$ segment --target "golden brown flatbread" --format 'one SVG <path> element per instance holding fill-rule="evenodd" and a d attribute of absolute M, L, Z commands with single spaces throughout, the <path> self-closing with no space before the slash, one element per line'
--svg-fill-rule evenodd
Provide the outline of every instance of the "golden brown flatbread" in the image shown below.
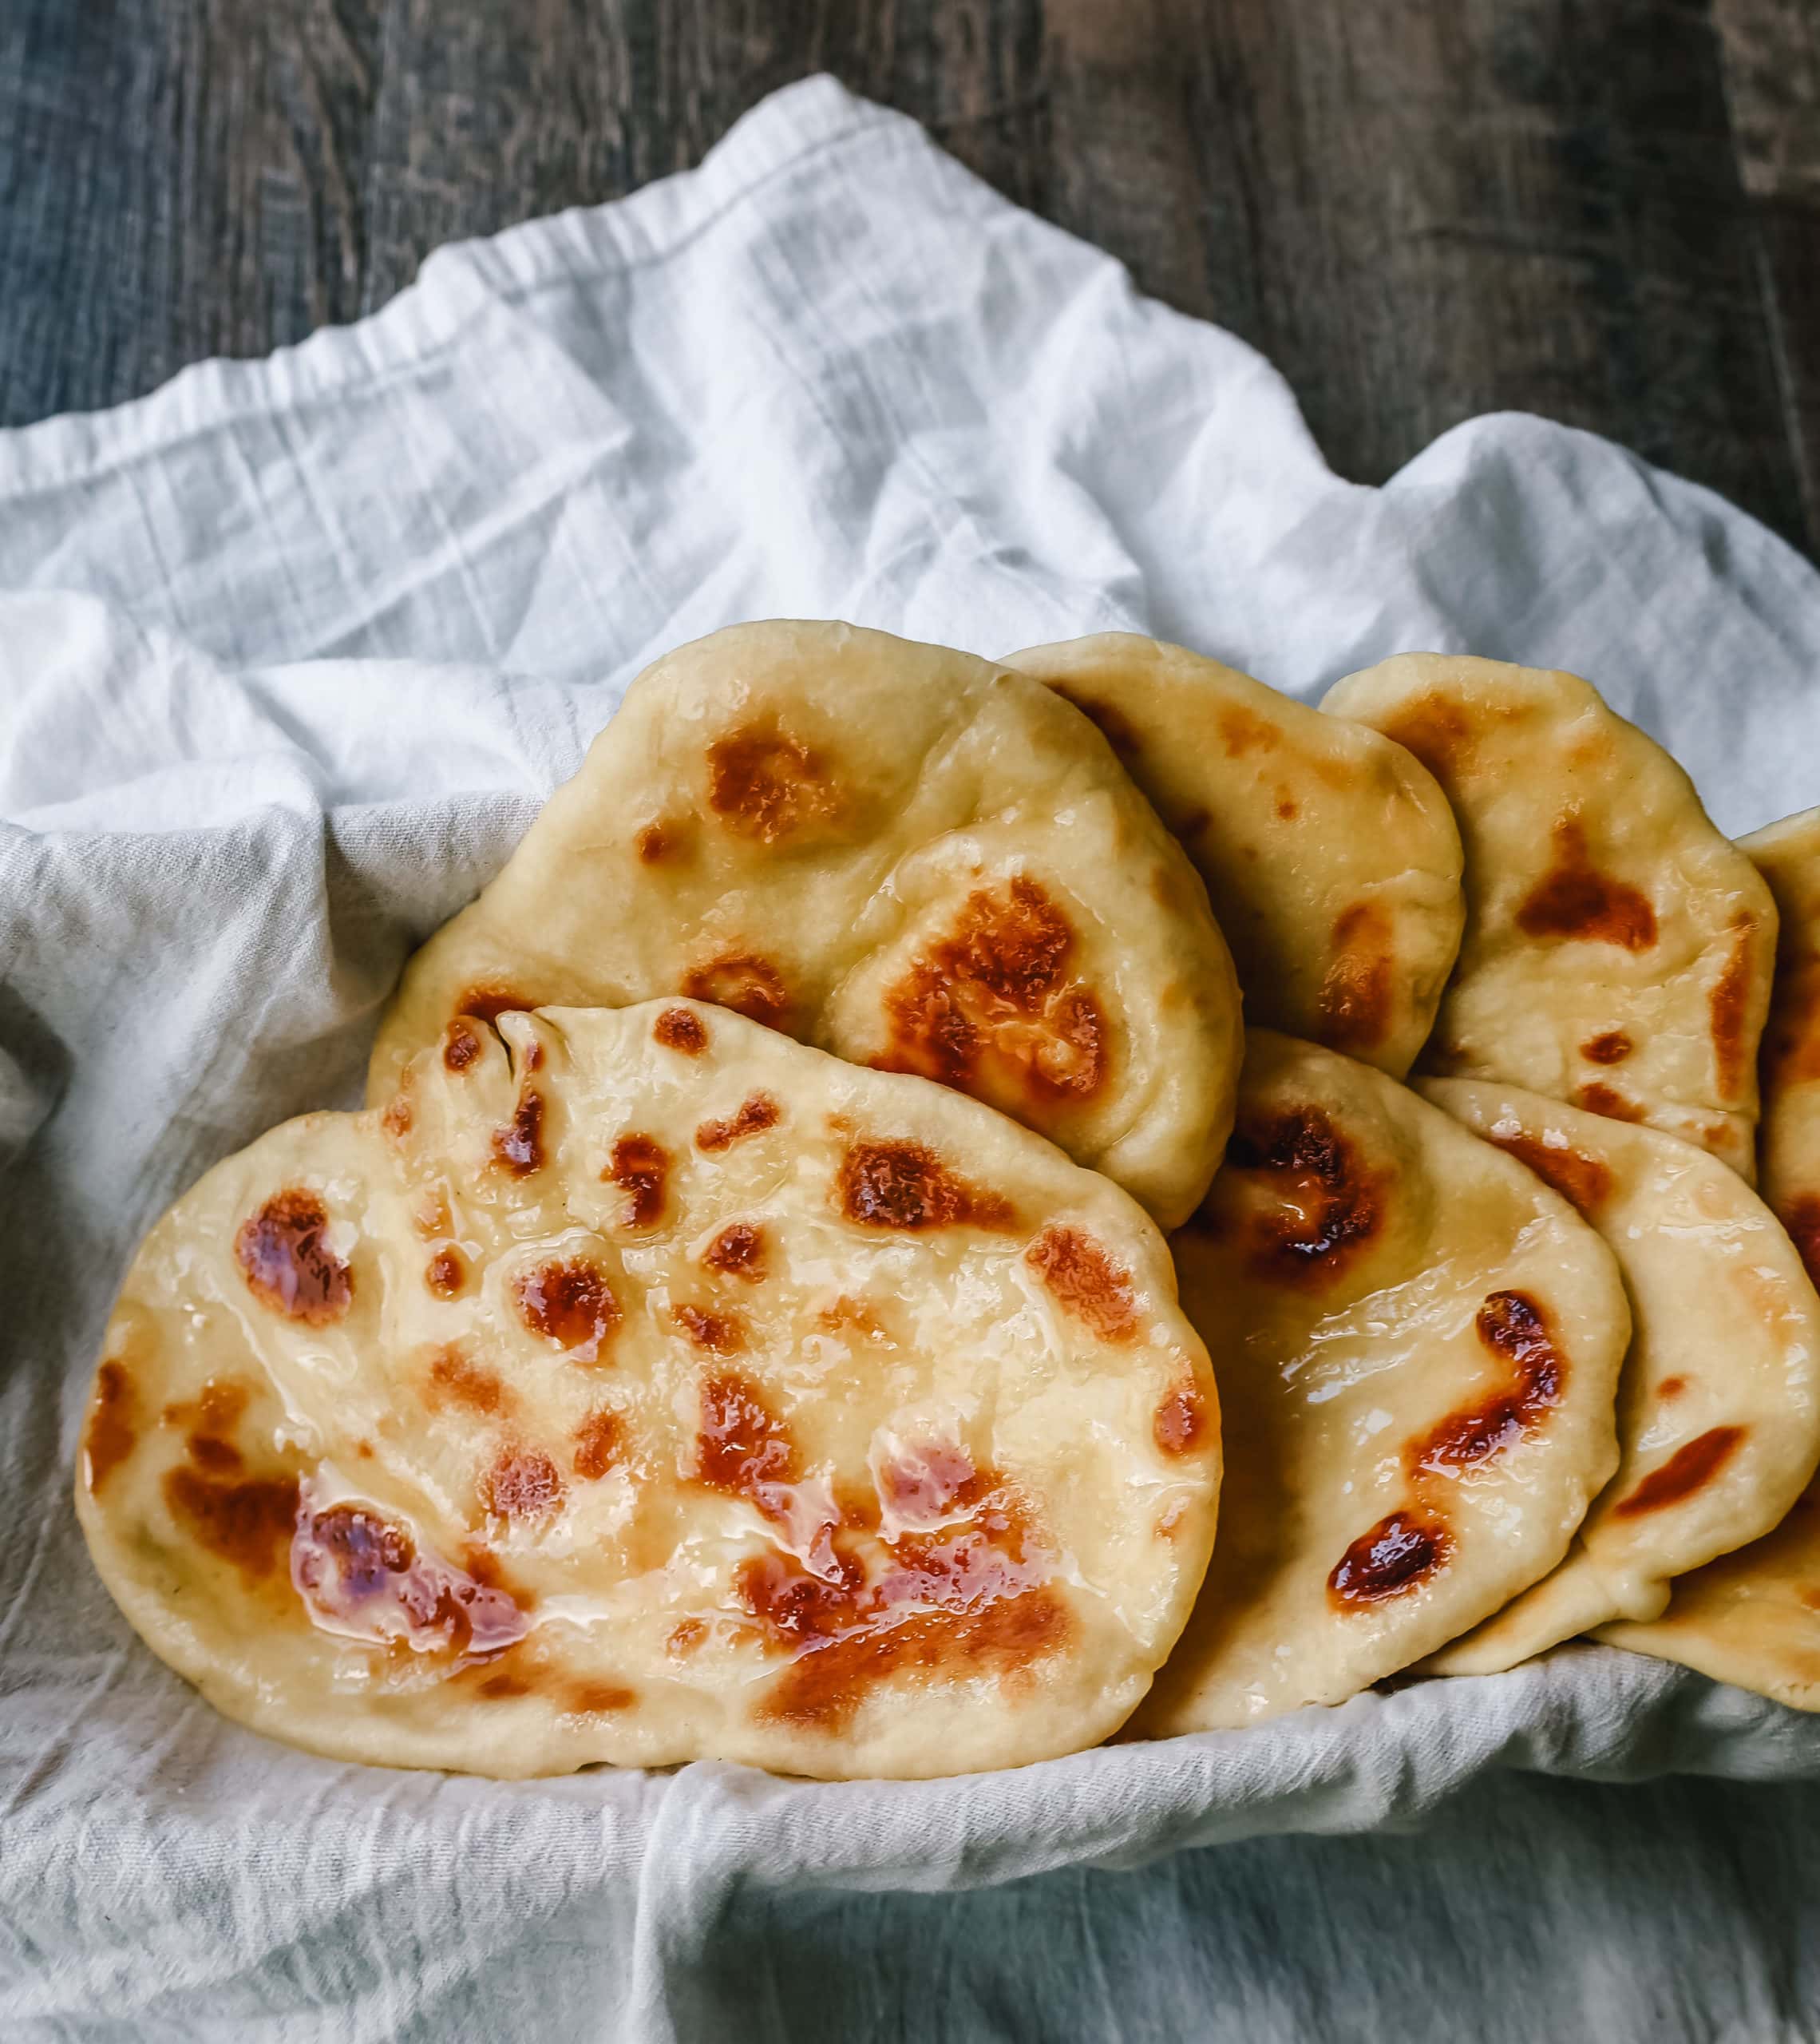
<path fill-rule="evenodd" d="M 1820 1282 L 1820 806 L 1767 827 L 1739 842 L 1772 889 L 1781 919 L 1775 983 L 1760 1064 L 1765 1105 L 1759 1144 L 1762 1192 L 1790 1234 L 1817 1284 Z"/>
<path fill-rule="evenodd" d="M 554 794 L 502 873 L 412 960 L 374 1052 L 368 1103 L 389 1098 L 406 1057 L 438 1037 L 451 1016 L 555 1004 L 618 1005 L 673 992 L 720 1004 L 856 1062 L 922 1074 L 984 1099 L 1118 1181 L 1168 1226 L 1185 1216 L 1205 1189 L 1225 1140 L 1240 1046 L 1236 982 L 1201 882 L 1087 719 L 1038 683 L 971 656 L 840 624 L 776 622 L 735 627 L 667 655 L 637 679 L 576 776 Z"/>
<path fill-rule="evenodd" d="M 1775 906 L 1751 862 L 1714 829 L 1684 770 L 1577 676 L 1460 656 L 1412 653 L 1388 660 L 1335 684 L 1322 707 L 1380 730 L 1418 755 L 1452 802 L 1465 840 L 1467 928 L 1422 1070 L 1438 1075 L 1505 1081 L 1617 1119 L 1651 1125 L 1711 1151 L 1747 1178 L 1754 1175 L 1757 1047 L 1769 996 L 1775 938 Z"/>
<path fill-rule="evenodd" d="M 1666 1612 L 1651 1623 L 1612 1625 L 1598 1635 L 1612 1643 L 1684 1663 L 1707 1674 L 1807 1710 L 1820 1709 L 1820 1480 L 1810 1485 L 1775 1531 L 1676 1582 Z M 1782 921 L 1777 974 L 1762 1057 L 1761 1190 L 1802 1256 L 1810 1280 L 1820 1285 L 1820 807 L 1786 819 L 1740 841 L 1774 892 Z"/>
<path fill-rule="evenodd" d="M 1184 1636 L 1133 1724 L 1147 1736 L 1253 1724 L 1308 1703 L 1334 1704 L 1408 1666 L 1500 1606 L 1554 1567 L 1616 1460 L 1612 1400 L 1630 1328 L 1623 1287 L 1610 1251 L 1559 1197 L 1519 1165 L 1382 1073 L 1327 1051 L 1251 1031 L 1233 1139 L 1203 1210 L 1173 1241 L 1185 1309 L 1208 1344 L 1221 1388 L 1226 1467 L 1219 1538 L 1206 1582 Z"/>
<path fill-rule="evenodd" d="M 1631 1299 L 1635 1333 L 1616 1398 L 1620 1465 L 1581 1525 L 1569 1555 L 1550 1576 L 1427 1664 L 1434 1673 L 1494 1673 L 1612 1618 L 1651 1619 L 1668 1603 L 1672 1579 L 1758 1537 L 1779 1522 L 1820 1461 L 1820 1302 L 1776 1218 L 1737 1175 L 1705 1152 L 1648 1128 L 1627 1126 L 1510 1086 L 1438 1080 L 1421 1090 L 1479 1135 L 1509 1151 L 1568 1198 L 1616 1254 Z"/>
<path fill-rule="evenodd" d="M 136 1630 L 222 1711 L 262 1731 L 337 1758 L 516 1776 L 713 1756 L 817 1777 L 926 1776 L 1008 1765 L 1089 1746 L 1121 1724 L 1176 1638 L 1205 1569 L 1219 1476 L 1218 1415 L 1204 1349 L 1179 1310 L 1163 1238 L 1126 1195 L 1008 1119 L 948 1088 L 845 1064 L 719 1008 L 677 1001 L 451 1021 L 382 1111 L 305 1115 L 218 1166 L 157 1224 L 132 1267 L 108 1333 L 84 1433 L 77 1504 L 98 1570 Z"/>
<path fill-rule="evenodd" d="M 1134 779 L 1195 862 L 1232 953 L 1249 1021 L 1317 1043 L 1403 1077 L 1428 1036 L 1464 927 L 1461 838 L 1444 795 L 1430 773 L 1407 750 L 1351 719 L 1330 717 L 1213 660 L 1136 634 L 1107 633 L 1015 653 L 1005 663 L 1054 687 L 1099 725 Z"/>

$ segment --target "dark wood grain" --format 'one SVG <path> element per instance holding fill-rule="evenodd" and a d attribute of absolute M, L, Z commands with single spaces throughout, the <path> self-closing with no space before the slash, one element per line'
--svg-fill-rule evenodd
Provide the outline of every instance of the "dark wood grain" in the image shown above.
<path fill-rule="evenodd" d="M 1810 546 L 1820 551 L 1820 9 L 1810 0 L 1715 0 L 1736 147 L 1745 189 L 1752 200 L 1755 256 L 1767 323 L 1775 343 L 1780 391 L 1803 494 Z"/>
<path fill-rule="evenodd" d="M 1820 116 L 1812 0 L 0 0 L 0 422 L 118 400 L 208 352 L 254 353 L 385 302 L 437 244 L 572 204 L 602 202 L 698 160 L 738 115 L 776 85 L 819 69 L 912 114 L 995 187 L 1114 252 L 1149 291 L 1250 339 L 1284 369 L 1336 469 L 1379 481 L 1450 425 L 1484 410 L 1523 408 L 1596 430 L 1731 496 L 1810 549 L 1820 537 Z"/>
<path fill-rule="evenodd" d="M 362 218 L 380 0 L 6 0 L 0 6 L 0 423 L 111 403 L 154 386 L 188 362 L 212 354 L 257 354 L 358 311 L 365 267 Z"/>
<path fill-rule="evenodd" d="M 410 279 L 428 249 L 454 236 L 483 233 L 567 204 L 599 202 L 696 162 L 738 117 L 776 87 L 820 70 L 833 71 L 859 91 L 909 111 L 973 168 L 1027 204 L 1041 196 L 1043 34 L 1038 0 L 820 0 L 820 5 L 770 6 L 739 0 L 674 0 L 674 4 L 590 4 L 590 0 L 524 0 L 511 10 L 479 6 L 457 16 L 441 0 L 390 0 L 383 73 L 375 105 L 368 305 L 378 304 Z"/>
<path fill-rule="evenodd" d="M 1802 509 L 1776 383 L 1774 345 L 1752 275 L 1743 194 L 1732 156 L 1716 40 L 1702 10 L 1640 0 L 1470 0 L 1416 8 L 1391 0 L 1304 0 L 1287 10 L 1262 0 L 1178 0 L 1183 43 L 1199 52 L 1191 125 L 1209 141 L 1203 188 L 1242 192 L 1245 212 L 1222 237 L 1228 270 L 1212 275 L 1213 315 L 1256 342 L 1287 374 L 1330 461 L 1344 474 L 1376 481 L 1446 427 L 1482 410 L 1524 409 L 1597 430 L 1743 501 L 1785 533 L 1801 531 Z"/>

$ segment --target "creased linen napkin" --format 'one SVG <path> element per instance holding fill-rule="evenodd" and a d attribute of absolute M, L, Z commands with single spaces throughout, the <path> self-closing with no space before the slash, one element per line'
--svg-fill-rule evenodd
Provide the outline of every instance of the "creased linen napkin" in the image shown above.
<path fill-rule="evenodd" d="M 417 283 L 375 317 L 254 364 L 204 363 L 138 404 L 0 434 L 0 2020 L 28 2038 L 698 2035 L 704 1955 L 733 1900 L 774 1893 L 960 1890 L 1068 1866 L 1130 1867 L 1189 1844 L 1408 1823 L 1488 1769 L 1629 1778 L 1675 1770 L 1764 1780 L 1820 1775 L 1820 1724 L 1652 1662 L 1581 1646 L 1499 1679 L 1418 1686 L 1248 1732 L 1118 1748 L 963 1782 L 810 1785 L 721 1765 L 508 1785 L 342 1767 L 275 1747 L 222 1721 L 136 1642 L 89 1569 L 67 1497 L 78 1412 L 113 1291 L 140 1233 L 208 1164 L 288 1114 L 353 1102 L 375 1016 L 408 950 L 493 872 L 648 657 L 745 616 L 831 615 L 986 652 L 1119 626 L 1180 639 L 1301 694 L 1398 649 L 1463 649 L 1584 671 L 1688 764 L 1721 826 L 1738 831 L 1820 798 L 1820 576 L 1746 516 L 1595 438 L 1518 416 L 1480 419 L 1444 437 L 1381 490 L 1328 473 L 1276 373 L 1236 339 L 1139 298 L 1111 260 L 1001 201 L 899 118 L 814 79 L 768 101 L 690 176 L 431 257 Z M 785 2034 L 781 2005 L 758 1998 L 745 2034 Z"/>

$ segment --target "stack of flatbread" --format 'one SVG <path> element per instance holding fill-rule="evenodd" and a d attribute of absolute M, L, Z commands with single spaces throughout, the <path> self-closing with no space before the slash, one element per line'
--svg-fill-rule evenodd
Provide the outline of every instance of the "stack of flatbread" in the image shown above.
<path fill-rule="evenodd" d="M 821 1778 L 963 1773 L 1337 1703 L 1392 1675 L 1489 1674 L 1589 1633 L 1812 1707 L 1820 1698 L 1820 810 L 1730 845 L 1672 760 L 1571 675 L 1410 655 L 1342 681 L 1318 711 L 1187 651 L 1120 634 L 985 660 L 842 625 L 777 622 L 727 629 L 651 667 L 495 881 L 412 961 L 378 1034 L 365 1111 L 307 1115 L 220 1163 L 157 1223 L 128 1273 L 97 1369 L 76 1474 L 77 1507 L 101 1577 L 146 1643 L 231 1717 L 333 1757 L 512 1776 L 715 1757 Z"/>

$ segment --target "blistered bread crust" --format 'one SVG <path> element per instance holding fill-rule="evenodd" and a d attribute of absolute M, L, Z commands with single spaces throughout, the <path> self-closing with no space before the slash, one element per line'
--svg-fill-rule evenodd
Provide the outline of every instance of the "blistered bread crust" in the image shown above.
<path fill-rule="evenodd" d="M 1107 633 L 1018 652 L 1006 664 L 1046 683 L 1092 718 L 1197 866 L 1234 958 L 1249 1023 L 1313 1041 L 1403 1077 L 1426 1039 L 1459 945 L 1464 920 L 1460 834 L 1440 786 L 1411 753 L 1361 723 L 1327 715 L 1214 660 L 1136 634 Z"/>
<path fill-rule="evenodd" d="M 107 1334 L 78 1457 L 77 1508 L 103 1579 L 146 1641 L 229 1717 L 342 1759 L 519 1775 L 716 1757 L 820 1777 L 936 1775 L 1013 1765 L 1092 1745 L 1123 1721 L 1178 1634 L 1206 1567 L 1220 1473 L 1218 1412 L 1204 1349 L 1178 1309 L 1164 1241 L 1133 1201 L 1035 1135 L 947 1088 L 848 1065 L 717 1007 L 667 1000 L 626 1008 L 452 1018 L 379 1110 L 295 1120 L 216 1168 L 157 1224 L 132 1268 Z"/>
<path fill-rule="evenodd" d="M 987 1101 L 1123 1185 L 1166 1226 L 1184 1218 L 1207 1186 L 1228 1127 L 1240 1048 L 1239 998 L 1230 957 L 1196 873 L 1087 719 L 1039 683 L 974 657 L 841 624 L 777 621 L 730 628 L 666 656 L 639 676 L 575 778 L 555 793 L 501 873 L 413 958 L 380 1031 L 370 1072 L 369 1104 L 390 1098 L 404 1062 L 461 1013 L 479 1016 L 551 1004 L 619 1005 L 670 992 L 718 1004 L 857 1063 L 923 1075 Z"/>
<path fill-rule="evenodd" d="M 1677 1580 L 1664 1615 L 1652 1622 L 1616 1623 L 1600 1635 L 1612 1643 L 1678 1662 L 1806 1710 L 1820 1709 L 1820 1480 L 1805 1491 L 1774 1531 Z M 1761 1051 L 1763 1114 L 1759 1133 L 1759 1184 L 1764 1198 L 1787 1230 L 1812 1281 L 1820 1285 L 1820 807 L 1784 819 L 1740 841 L 1776 898 L 1780 921 L 1775 985 Z"/>
<path fill-rule="evenodd" d="M 1251 1032 L 1228 1157 L 1200 1213 L 1173 1241 L 1185 1309 L 1207 1343 L 1221 1388 L 1227 1471 L 1219 1542 L 1201 1595 L 1181 1642 L 1135 1721 L 1149 1736 L 1257 1723 L 1308 1703 L 1335 1704 L 1416 1661 L 1498 1609 L 1561 1562 L 1585 1510 L 1616 1465 L 1612 1401 L 1631 1321 L 1612 1253 L 1563 1198 L 1513 1160 L 1375 1068 L 1268 1032 Z"/>
<path fill-rule="evenodd" d="M 1502 1080 L 1618 1120 L 1648 1124 L 1711 1151 L 1750 1180 L 1759 1105 L 1756 1060 L 1774 968 L 1777 917 L 1770 891 L 1749 859 L 1711 824 L 1684 769 L 1577 676 L 1464 656 L 1411 653 L 1337 683 L 1322 707 L 1373 727 L 1414 753 L 1437 778 L 1454 809 L 1464 841 L 1467 922 L 1458 959 L 1419 1069 L 1431 1075 Z"/>
<path fill-rule="evenodd" d="M 1785 1231 L 1766 1204 L 1731 1170 L 1704 1151 L 1650 1128 L 1626 1125 L 1512 1087 L 1465 1081 L 1427 1082 L 1423 1094 L 1482 1137 L 1509 1151 L 1565 1196 L 1616 1254 L 1632 1302 L 1634 1333 L 1616 1397 L 1620 1463 L 1557 1571 L 1429 1664 L 1436 1673 L 1496 1673 L 1570 1637 L 1612 1621 L 1654 1619 L 1669 1600 L 1672 1579 L 1759 1537 L 1782 1519 L 1820 1460 L 1820 1302 Z"/>

